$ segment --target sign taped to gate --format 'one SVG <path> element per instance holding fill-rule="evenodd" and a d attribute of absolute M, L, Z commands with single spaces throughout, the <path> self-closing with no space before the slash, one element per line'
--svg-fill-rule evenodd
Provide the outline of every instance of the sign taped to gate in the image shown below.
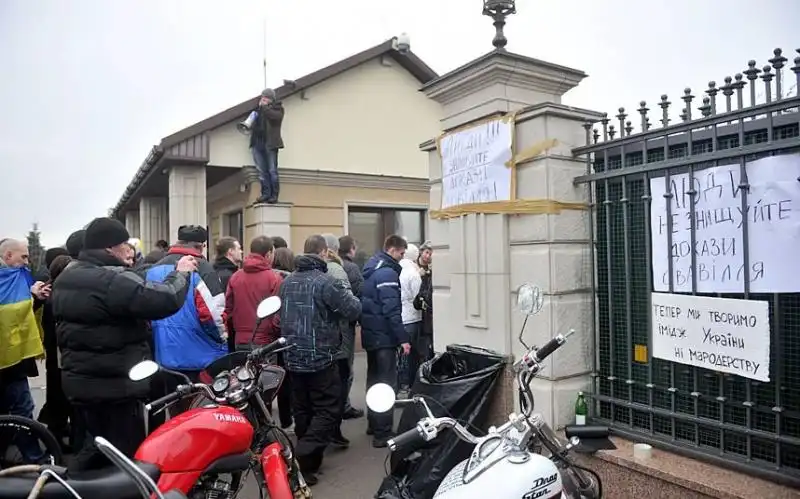
<path fill-rule="evenodd" d="M 745 279 L 749 279 L 751 292 L 783 293 L 800 291 L 800 261 L 795 250 L 800 243 L 800 154 L 767 157 L 748 163 L 746 169 L 749 186 L 747 206 L 743 206 L 739 164 L 721 165 L 694 172 L 692 182 L 688 173 L 672 174 L 669 179 L 670 198 L 664 197 L 667 192 L 666 177 L 653 178 L 649 181 L 652 200 L 650 213 L 654 291 L 669 291 L 669 262 L 672 261 L 673 292 L 743 293 Z M 748 234 L 746 241 L 742 231 L 746 222 Z M 747 265 L 744 258 L 746 244 L 749 251 Z M 694 269 L 692 263 L 692 252 L 696 257 Z M 672 214 L 668 218 L 667 202 Z M 698 289 L 692 290 L 693 279 Z M 692 242 L 692 222 L 695 238 Z"/>
<path fill-rule="evenodd" d="M 442 162 L 442 209 L 468 204 L 502 201 L 509 201 L 513 199 L 513 180 L 514 170 L 511 166 L 513 152 L 514 116 L 506 116 L 471 125 L 444 135 L 439 139 L 438 146 Z"/>
<path fill-rule="evenodd" d="M 653 357 L 766 382 L 770 382 L 770 337 L 769 304 L 765 301 L 730 299 L 652 292 L 651 297 L 652 339 L 652 353 Z"/>

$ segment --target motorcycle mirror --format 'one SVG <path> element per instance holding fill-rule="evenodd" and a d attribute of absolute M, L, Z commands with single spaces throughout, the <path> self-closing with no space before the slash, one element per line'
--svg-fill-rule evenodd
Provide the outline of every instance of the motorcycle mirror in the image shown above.
<path fill-rule="evenodd" d="M 279 297 L 275 296 L 272 296 L 267 298 L 260 303 L 257 308 L 256 314 L 259 319 L 263 319 L 279 311 L 281 307 L 281 301 Z"/>
<path fill-rule="evenodd" d="M 517 288 L 517 307 L 519 311 L 526 315 L 537 315 L 542 310 L 543 304 L 543 295 L 539 287 L 526 283 Z"/>
<path fill-rule="evenodd" d="M 156 362 L 149 360 L 145 360 L 133 366 L 129 371 L 129 379 L 133 381 L 141 381 L 155 374 L 159 370 L 159 366 Z"/>
<path fill-rule="evenodd" d="M 393 409 L 396 399 L 396 395 L 394 389 L 388 384 L 379 383 L 370 387 L 366 393 L 366 403 L 369 409 L 377 413 L 384 413 Z"/>

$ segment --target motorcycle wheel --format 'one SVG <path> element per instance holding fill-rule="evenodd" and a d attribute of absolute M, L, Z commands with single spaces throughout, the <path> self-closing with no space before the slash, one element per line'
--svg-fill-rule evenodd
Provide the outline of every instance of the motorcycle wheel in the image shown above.
<path fill-rule="evenodd" d="M 63 465 L 64 458 L 61 446 L 55 437 L 46 426 L 34 420 L 20 416 L 8 415 L 0 415 L 0 469 L 26 464 L 46 464 Z M 37 456 L 36 462 L 32 462 L 19 448 L 19 443 L 25 440 L 31 445 L 37 445 L 42 453 L 41 459 Z"/>

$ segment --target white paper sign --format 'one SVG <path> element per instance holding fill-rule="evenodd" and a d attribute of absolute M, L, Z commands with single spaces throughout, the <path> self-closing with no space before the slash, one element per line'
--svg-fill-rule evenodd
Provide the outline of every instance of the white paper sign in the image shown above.
<path fill-rule="evenodd" d="M 667 221 L 667 206 L 665 177 L 650 179 L 651 196 L 651 226 L 654 291 L 670 291 L 668 263 L 672 259 L 673 292 L 692 292 L 692 273 L 696 275 L 698 293 L 740 293 L 744 291 L 744 239 L 742 229 L 745 219 L 748 227 L 749 270 L 750 292 L 800 292 L 800 261 L 796 251 L 800 243 L 800 155 L 784 155 L 765 158 L 746 164 L 750 188 L 747 208 L 742 208 L 739 165 L 723 165 L 695 172 L 692 187 L 688 173 L 671 175 L 671 223 Z M 692 269 L 691 219 L 695 220 L 696 236 L 694 247 L 696 267 Z M 690 190 L 695 190 L 695 205 L 692 213 Z M 672 234 L 671 247 L 668 243 L 669 230 Z"/>
<path fill-rule="evenodd" d="M 766 301 L 743 300 L 662 293 L 653 292 L 651 296 L 652 336 L 652 353 L 653 357 L 736 375 L 769 383 L 770 343 L 769 307 Z"/>
<path fill-rule="evenodd" d="M 513 122 L 500 118 L 445 135 L 439 144 L 442 161 L 442 209 L 465 204 L 512 200 L 511 181 L 513 170 L 505 164 L 512 159 Z"/>

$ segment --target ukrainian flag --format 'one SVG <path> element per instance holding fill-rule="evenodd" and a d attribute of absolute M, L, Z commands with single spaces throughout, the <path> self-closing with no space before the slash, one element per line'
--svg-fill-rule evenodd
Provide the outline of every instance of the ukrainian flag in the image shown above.
<path fill-rule="evenodd" d="M 10 367 L 28 358 L 34 358 L 43 355 L 43 346 L 33 308 L 33 300 L 30 289 L 34 281 L 29 269 L 2 267 L 0 271 L 0 369 Z"/>

